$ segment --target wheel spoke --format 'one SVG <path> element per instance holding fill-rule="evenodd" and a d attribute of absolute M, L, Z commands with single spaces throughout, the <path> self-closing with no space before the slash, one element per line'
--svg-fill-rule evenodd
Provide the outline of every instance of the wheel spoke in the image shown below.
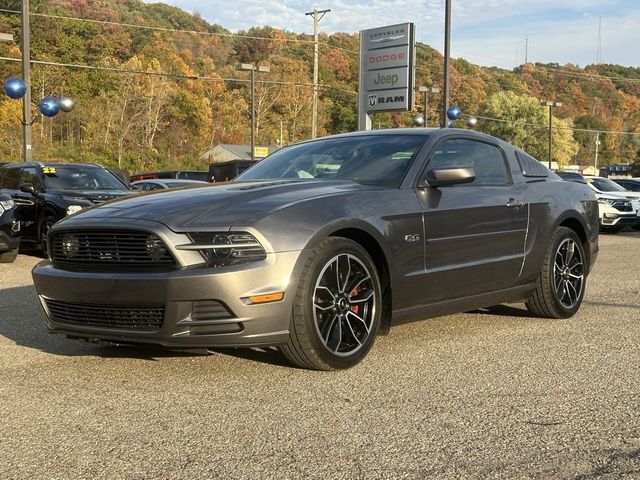
<path fill-rule="evenodd" d="M 338 257 L 337 262 L 336 276 L 337 280 L 338 292 L 343 293 L 345 291 L 349 278 L 351 274 L 351 267 L 350 260 L 348 255 L 342 255 Z M 345 262 L 346 264 L 346 272 L 345 269 Z M 342 276 L 342 282 L 340 281 Z"/>
<path fill-rule="evenodd" d="M 333 353 L 337 352 L 342 342 L 342 323 L 340 317 L 336 315 L 333 322 L 333 326 L 330 330 L 330 334 L 327 340 L 327 346 Z"/>
<path fill-rule="evenodd" d="M 349 319 L 354 320 L 361 325 L 364 329 L 366 333 L 369 333 L 370 328 L 365 321 L 365 320 L 352 311 L 348 311 L 345 318 Z"/>
<path fill-rule="evenodd" d="M 329 319 L 325 321 L 321 327 L 320 332 L 321 330 L 321 335 L 325 343 L 328 344 L 330 335 L 336 322 L 339 317 L 337 314 L 333 314 Z"/>
<path fill-rule="evenodd" d="M 575 244 L 572 240 L 567 240 L 567 244 L 565 254 L 565 266 L 569 266 L 571 261 L 573 258 L 575 250 Z"/>
<path fill-rule="evenodd" d="M 320 310 L 325 311 L 330 309 L 335 306 L 335 300 L 334 296 L 329 288 L 324 286 L 316 287 L 314 298 L 314 307 Z"/>
<path fill-rule="evenodd" d="M 356 334 L 354 330 L 350 320 L 349 319 L 349 315 L 347 314 L 345 318 L 345 322 L 348 328 L 351 335 L 360 346 L 362 343 Z"/>

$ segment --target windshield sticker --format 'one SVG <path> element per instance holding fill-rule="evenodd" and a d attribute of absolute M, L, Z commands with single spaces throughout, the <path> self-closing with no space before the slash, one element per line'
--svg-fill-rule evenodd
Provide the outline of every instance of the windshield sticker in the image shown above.
<path fill-rule="evenodd" d="M 48 175 L 55 175 L 56 173 L 56 168 L 54 167 L 44 167 L 42 171 L 43 171 L 43 174 Z"/>

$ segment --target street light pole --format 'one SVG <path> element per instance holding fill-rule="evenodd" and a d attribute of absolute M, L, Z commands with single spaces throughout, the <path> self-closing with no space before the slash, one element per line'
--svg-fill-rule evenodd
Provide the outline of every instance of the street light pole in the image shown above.
<path fill-rule="evenodd" d="M 312 114 L 312 130 L 311 135 L 312 139 L 315 139 L 317 135 L 317 113 L 318 91 L 318 57 L 319 53 L 318 34 L 318 27 L 319 21 L 323 18 L 325 14 L 331 11 L 330 9 L 320 10 L 315 9 L 311 12 L 307 12 L 304 14 L 312 16 L 314 23 L 314 59 L 313 82 Z"/>
<path fill-rule="evenodd" d="M 451 0 L 446 0 L 445 7 L 445 31 L 444 54 L 444 85 L 442 119 L 443 128 L 448 127 L 448 120 L 447 113 L 449 106 L 449 74 L 450 52 L 451 28 Z"/>
<path fill-rule="evenodd" d="M 22 30 L 22 66 L 23 80 L 26 86 L 26 92 L 23 98 L 23 160 L 29 163 L 32 159 L 32 135 L 31 96 L 30 67 L 30 35 L 29 12 L 29 0 L 22 0 L 21 24 Z"/>
<path fill-rule="evenodd" d="M 548 149 L 549 147 L 548 156 L 548 166 L 550 170 L 552 167 L 552 107 L 561 107 L 563 103 L 559 102 L 545 101 L 540 101 L 540 105 L 549 107 L 548 137 Z"/>
<path fill-rule="evenodd" d="M 251 92 L 250 96 L 251 100 L 251 160 L 255 160 L 255 132 L 256 128 L 255 113 L 255 72 L 266 73 L 270 72 L 270 68 L 266 66 L 259 66 L 253 63 L 249 64 L 244 63 L 236 66 L 236 70 L 251 71 L 250 84 Z"/>
<path fill-rule="evenodd" d="M 422 86 L 417 88 L 417 92 L 424 93 L 424 127 L 428 127 L 428 108 L 429 92 L 434 93 L 439 93 L 441 89 L 434 87 L 426 87 Z"/>

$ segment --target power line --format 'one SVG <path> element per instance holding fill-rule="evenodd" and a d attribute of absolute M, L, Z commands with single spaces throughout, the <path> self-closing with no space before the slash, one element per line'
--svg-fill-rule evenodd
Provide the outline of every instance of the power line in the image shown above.
<path fill-rule="evenodd" d="M 232 38 L 243 38 L 256 40 L 292 42 L 313 45 L 315 41 L 311 40 L 288 38 L 280 38 L 264 37 L 232 33 L 210 32 L 198 30 L 177 29 L 173 28 L 144 25 L 102 20 L 91 19 L 78 17 L 39 13 L 32 13 L 29 15 L 34 16 L 64 20 L 78 21 L 111 26 L 118 26 L 176 33 L 184 33 L 200 35 L 213 36 Z M 360 53 L 357 51 L 342 47 L 332 45 L 326 42 L 317 42 L 321 45 L 350 52 Z M 19 10 L 0 9 L 0 12 L 7 13 L 20 14 Z"/>
<path fill-rule="evenodd" d="M 610 131 L 599 129 L 589 129 L 561 126 L 557 125 L 552 125 L 552 129 L 561 130 L 571 130 L 575 132 L 597 133 L 604 134 L 627 135 L 633 136 L 640 135 L 640 132 L 614 131 Z M 514 120 L 509 120 L 497 118 L 478 115 L 463 114 L 464 117 L 473 117 L 484 120 L 503 123 L 514 123 Z M 539 128 L 548 128 L 548 124 L 539 124 L 528 122 L 523 122 L 521 125 Z"/>
<path fill-rule="evenodd" d="M 163 72 L 156 72 L 116 67 L 97 66 L 45 61 L 31 60 L 31 64 L 50 66 L 55 66 L 71 68 L 115 72 L 114 73 L 136 74 L 179 79 L 207 81 L 237 83 L 250 83 L 250 80 L 244 79 L 225 77 L 218 77 L 194 75 L 175 74 Z M 313 86 L 313 83 L 307 82 L 293 82 L 269 80 L 259 80 L 255 83 L 280 85 L 301 86 Z M 327 85 L 319 84 L 320 88 L 339 91 L 352 94 L 358 94 L 355 91 Z M 21 62 L 21 59 L 9 57 L 0 57 L 0 61 L 4 61 Z"/>

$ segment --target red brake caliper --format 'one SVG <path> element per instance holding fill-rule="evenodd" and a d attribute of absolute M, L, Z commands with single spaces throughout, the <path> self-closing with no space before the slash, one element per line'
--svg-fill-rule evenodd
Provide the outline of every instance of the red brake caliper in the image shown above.
<path fill-rule="evenodd" d="M 354 296 L 358 297 L 357 296 L 359 292 L 358 288 L 357 287 L 353 289 L 353 290 L 349 296 L 350 298 Z M 359 312 L 359 305 L 356 305 L 351 307 L 351 311 L 352 311 L 357 315 Z"/>

